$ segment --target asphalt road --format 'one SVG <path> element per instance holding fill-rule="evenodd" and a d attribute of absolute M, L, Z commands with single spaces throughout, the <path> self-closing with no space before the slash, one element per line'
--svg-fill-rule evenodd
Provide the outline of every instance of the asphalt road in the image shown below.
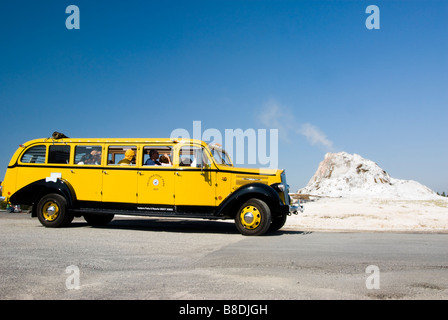
<path fill-rule="evenodd" d="M 37 220 L 25 214 L 11 214 L 0 211 L 0 299 L 166 299 L 170 300 L 227 299 L 261 300 L 340 299 L 448 299 L 448 234 L 302 232 L 293 230 L 283 230 L 260 237 L 246 237 L 239 234 L 232 223 L 201 220 L 177 220 L 118 217 L 106 227 L 94 228 L 87 225 L 82 218 L 74 220 L 70 227 L 62 229 L 43 228 Z"/>

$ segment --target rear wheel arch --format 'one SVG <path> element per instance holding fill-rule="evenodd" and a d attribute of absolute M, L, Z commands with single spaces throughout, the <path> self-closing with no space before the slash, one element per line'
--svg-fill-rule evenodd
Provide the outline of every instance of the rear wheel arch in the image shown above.
<path fill-rule="evenodd" d="M 22 188 L 16 192 L 11 196 L 11 202 L 17 204 L 27 204 L 33 206 L 32 211 L 32 217 L 36 217 L 37 213 L 36 208 L 40 200 L 44 197 L 49 194 L 58 194 L 66 199 L 68 209 L 71 208 L 75 205 L 76 199 L 76 195 L 74 190 L 70 183 L 64 180 L 59 179 L 55 182 L 51 181 L 46 181 L 45 179 L 41 179 L 30 184 Z"/>
<path fill-rule="evenodd" d="M 45 197 L 51 194 L 56 195 L 63 197 L 66 203 L 66 206 L 67 210 L 71 209 L 73 204 L 71 197 L 67 197 L 67 194 L 58 189 L 50 188 L 42 190 L 38 193 L 33 201 L 33 204 L 31 214 L 32 217 L 37 217 L 37 208 L 40 201 Z"/>

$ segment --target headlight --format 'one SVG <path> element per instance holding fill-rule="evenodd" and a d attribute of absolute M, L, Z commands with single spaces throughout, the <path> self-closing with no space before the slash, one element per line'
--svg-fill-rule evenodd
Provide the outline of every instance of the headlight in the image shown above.
<path fill-rule="evenodd" d="M 275 189 L 273 190 L 275 190 L 279 192 L 284 192 L 285 190 L 285 186 L 281 183 L 275 183 L 277 184 L 272 184 L 271 187 Z"/>

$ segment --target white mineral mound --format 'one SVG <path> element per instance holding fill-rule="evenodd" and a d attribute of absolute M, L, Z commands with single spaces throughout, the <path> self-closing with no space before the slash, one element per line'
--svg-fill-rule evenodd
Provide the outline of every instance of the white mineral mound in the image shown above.
<path fill-rule="evenodd" d="M 427 187 L 413 180 L 404 180 L 392 178 L 387 172 L 378 166 L 375 162 L 366 159 L 356 154 L 349 154 L 345 152 L 327 153 L 324 159 L 320 164 L 316 172 L 309 182 L 306 187 L 298 190 L 299 194 L 307 194 L 320 196 L 337 197 L 372 197 L 394 199 L 408 199 L 421 200 L 440 199 L 441 197 Z"/>

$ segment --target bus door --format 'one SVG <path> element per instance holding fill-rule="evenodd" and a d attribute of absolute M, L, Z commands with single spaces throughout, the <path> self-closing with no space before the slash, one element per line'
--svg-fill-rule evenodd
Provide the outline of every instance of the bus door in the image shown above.
<path fill-rule="evenodd" d="M 103 178 L 102 197 L 102 202 L 131 203 L 135 204 L 137 201 L 137 173 L 135 160 L 137 153 L 137 146 L 120 146 L 110 145 L 108 148 L 107 164 L 102 171 Z"/>
<path fill-rule="evenodd" d="M 172 162 L 173 156 L 172 146 L 166 146 L 154 145 L 152 146 L 143 146 L 143 152 L 142 163 L 138 173 L 138 202 L 140 210 L 173 211 L 174 201 L 174 174 Z"/>
<path fill-rule="evenodd" d="M 206 211 L 208 207 L 215 207 L 215 189 L 216 172 L 211 170 L 211 161 L 201 146 L 182 146 L 179 151 L 178 167 L 175 173 L 175 203 L 176 207 L 181 206 L 180 210 L 187 210 L 201 212 L 201 205 Z"/>
<path fill-rule="evenodd" d="M 76 193 L 77 199 L 83 201 L 96 201 L 101 202 L 102 196 L 101 197 L 102 187 L 102 171 L 100 167 L 102 163 L 102 157 L 103 149 L 101 145 L 76 145 L 74 148 L 74 165 L 67 176 L 67 179 L 73 187 Z"/>

